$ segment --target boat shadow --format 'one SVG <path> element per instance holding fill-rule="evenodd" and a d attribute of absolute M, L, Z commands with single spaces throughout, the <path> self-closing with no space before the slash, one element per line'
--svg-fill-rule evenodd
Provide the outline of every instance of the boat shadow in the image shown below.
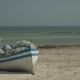
<path fill-rule="evenodd" d="M 0 74 L 30 74 L 34 75 L 34 72 L 25 71 L 19 70 L 0 70 Z"/>

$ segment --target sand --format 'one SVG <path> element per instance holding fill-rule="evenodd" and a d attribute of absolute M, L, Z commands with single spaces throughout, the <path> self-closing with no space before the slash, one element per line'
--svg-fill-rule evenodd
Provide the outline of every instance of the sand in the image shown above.
<path fill-rule="evenodd" d="M 15 73 L 1 72 L 0 73 L 1 73 L 0 76 L 0 80 L 80 80 L 80 47 L 64 47 L 62 48 L 53 48 L 43 49 L 39 49 L 40 51 L 39 58 L 36 65 L 35 66 L 34 71 L 35 69 L 35 73 L 34 75 L 26 73 L 23 74 L 22 72 L 22 74 L 18 73 L 13 74 Z"/>

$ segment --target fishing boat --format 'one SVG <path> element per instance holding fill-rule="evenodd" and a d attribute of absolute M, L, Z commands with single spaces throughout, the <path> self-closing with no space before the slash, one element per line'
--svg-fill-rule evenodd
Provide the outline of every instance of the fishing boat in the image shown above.
<path fill-rule="evenodd" d="M 39 50 L 35 47 L 33 43 L 28 43 L 30 44 L 26 43 L 28 46 L 26 46 L 25 45 L 24 50 L 19 51 L 19 50 L 15 53 L 14 51 L 13 53 L 9 55 L 1 54 L 0 57 L 0 68 L 1 72 L 3 70 L 8 70 L 9 71 L 10 70 L 15 71 L 13 70 L 17 71 L 15 70 L 20 71 L 24 71 L 32 73 L 34 73 L 34 66 L 36 62 L 38 59 Z M 23 41 L 19 43 L 18 44 L 19 47 L 21 45 L 20 49 L 22 46 L 23 45 L 25 44 L 21 44 Z"/>

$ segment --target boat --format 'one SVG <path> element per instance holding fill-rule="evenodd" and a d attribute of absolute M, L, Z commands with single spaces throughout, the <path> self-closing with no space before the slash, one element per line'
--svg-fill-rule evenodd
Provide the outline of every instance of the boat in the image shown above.
<path fill-rule="evenodd" d="M 0 55 L 0 69 L 1 71 L 4 70 L 5 71 L 5 70 L 11 71 L 12 70 L 12 71 L 25 71 L 25 72 L 34 73 L 34 66 L 37 60 L 38 60 L 39 50 L 34 46 L 34 44 L 32 43 L 29 44 L 30 45 L 25 47 L 25 49 L 24 50 L 22 50 L 16 53 L 16 54 L 13 53 L 13 54 L 10 55 L 5 55 L 5 54 L 2 55 L 2 54 Z M 18 43 L 19 44 L 19 43 Z M 28 43 L 27 44 L 28 44 Z M 20 45 L 19 46 L 20 46 Z"/>

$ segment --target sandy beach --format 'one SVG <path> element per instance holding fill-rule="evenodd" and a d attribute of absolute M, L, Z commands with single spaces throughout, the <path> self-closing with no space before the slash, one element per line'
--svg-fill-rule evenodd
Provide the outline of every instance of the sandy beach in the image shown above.
<path fill-rule="evenodd" d="M 34 75 L 26 73 L 16 73 L 4 72 L 0 72 L 1 73 L 0 76 L 0 80 L 80 80 L 80 47 L 78 46 L 74 47 L 76 46 L 72 47 L 65 47 L 59 48 L 61 47 L 57 48 L 49 48 L 45 49 L 43 48 L 39 49 L 40 52 L 38 61 L 37 62 L 37 63 L 34 68 L 35 72 L 35 73 Z"/>

